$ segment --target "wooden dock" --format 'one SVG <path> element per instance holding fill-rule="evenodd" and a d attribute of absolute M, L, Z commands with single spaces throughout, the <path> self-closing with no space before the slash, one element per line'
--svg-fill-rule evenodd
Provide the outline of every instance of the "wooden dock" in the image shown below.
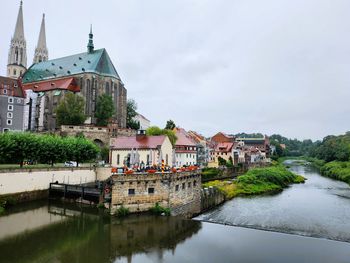
<path fill-rule="evenodd" d="M 100 203 L 101 197 L 103 197 L 103 191 L 96 186 L 86 185 L 75 185 L 59 183 L 50 183 L 49 191 L 49 195 L 51 198 L 54 197 L 59 197 L 63 198 L 76 200 L 79 199 L 88 201 L 96 203 Z"/>

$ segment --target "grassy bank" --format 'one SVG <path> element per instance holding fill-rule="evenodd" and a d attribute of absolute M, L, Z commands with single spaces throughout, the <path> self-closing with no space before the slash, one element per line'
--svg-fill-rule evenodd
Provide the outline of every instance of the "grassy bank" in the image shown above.
<path fill-rule="evenodd" d="M 255 195 L 280 191 L 284 188 L 293 183 L 305 183 L 305 178 L 301 176 L 295 174 L 291 172 L 281 165 L 274 166 L 263 168 L 257 168 L 249 170 L 246 174 L 239 176 L 236 181 L 212 181 L 204 184 L 205 187 L 213 186 L 216 187 L 225 194 L 226 198 L 230 199 L 235 197 L 239 195 Z"/>
<path fill-rule="evenodd" d="M 344 181 L 350 185 L 350 162 L 345 162 L 334 161 L 327 163 L 320 167 L 321 174 L 328 177 L 338 180 Z"/>

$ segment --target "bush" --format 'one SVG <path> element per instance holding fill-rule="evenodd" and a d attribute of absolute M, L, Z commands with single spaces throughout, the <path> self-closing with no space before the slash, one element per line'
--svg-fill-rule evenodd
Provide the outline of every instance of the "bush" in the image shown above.
<path fill-rule="evenodd" d="M 215 168 L 203 168 L 202 171 L 202 179 L 211 179 L 219 176 L 221 172 L 219 169 Z"/>
<path fill-rule="evenodd" d="M 128 208 L 125 208 L 123 205 L 117 209 L 117 216 L 121 217 L 125 217 L 126 216 L 130 213 Z"/>
<path fill-rule="evenodd" d="M 161 215 L 163 214 L 167 216 L 170 216 L 171 213 L 170 208 L 165 208 L 159 205 L 158 201 L 152 209 L 151 207 L 150 212 L 156 215 Z"/>
<path fill-rule="evenodd" d="M 344 162 L 332 161 L 322 166 L 320 170 L 322 175 L 338 180 L 340 180 L 350 184 L 350 162 Z"/>

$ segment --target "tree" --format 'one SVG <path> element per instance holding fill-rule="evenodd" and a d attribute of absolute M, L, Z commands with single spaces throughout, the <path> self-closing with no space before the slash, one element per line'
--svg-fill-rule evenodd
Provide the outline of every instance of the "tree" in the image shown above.
<path fill-rule="evenodd" d="M 176 126 L 173 120 L 168 120 L 166 124 L 165 129 L 172 130 L 176 127 Z"/>
<path fill-rule="evenodd" d="M 173 148 L 175 146 L 177 139 L 177 137 L 174 131 L 172 130 L 162 129 L 156 126 L 150 126 L 146 131 L 146 135 L 151 136 L 163 135 L 167 135 L 169 139 L 172 144 Z"/>
<path fill-rule="evenodd" d="M 218 158 L 218 162 L 219 166 L 226 166 L 227 164 L 226 160 L 219 156 Z"/>
<path fill-rule="evenodd" d="M 77 167 L 81 162 L 88 161 L 96 159 L 97 156 L 99 152 L 99 148 L 92 142 L 84 138 L 78 137 L 65 137 L 64 140 L 65 147 L 67 160 L 77 161 Z"/>
<path fill-rule="evenodd" d="M 107 126 L 109 120 L 113 115 L 115 111 L 115 109 L 112 97 L 110 95 L 104 94 L 100 96 L 99 96 L 97 100 L 96 107 L 95 117 L 97 118 L 97 125 L 102 126 Z"/>
<path fill-rule="evenodd" d="M 66 160 L 65 146 L 62 138 L 54 135 L 41 135 L 43 136 L 38 136 L 39 146 L 39 152 L 37 157 L 40 162 L 43 163 L 50 163 L 52 167 L 56 162 L 62 161 L 62 162 Z"/>
<path fill-rule="evenodd" d="M 84 98 L 79 95 L 72 93 L 67 93 L 56 109 L 57 119 L 57 124 L 60 125 L 79 125 L 83 124 L 86 119 L 86 117 L 84 113 L 84 108 L 85 102 Z"/>
<path fill-rule="evenodd" d="M 137 114 L 137 104 L 134 99 L 129 99 L 127 102 L 127 128 L 138 130 L 140 127 L 140 123 L 134 120 L 134 118 Z"/>

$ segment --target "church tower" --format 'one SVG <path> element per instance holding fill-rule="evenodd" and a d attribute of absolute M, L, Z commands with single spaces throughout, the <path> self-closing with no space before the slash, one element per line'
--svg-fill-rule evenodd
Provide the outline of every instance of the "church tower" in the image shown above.
<path fill-rule="evenodd" d="M 26 41 L 24 36 L 23 17 L 22 5 L 22 1 L 21 1 L 14 34 L 11 40 L 10 48 L 8 58 L 7 72 L 7 76 L 13 78 L 17 78 L 24 74 L 26 70 L 27 62 L 26 45 Z"/>
<path fill-rule="evenodd" d="M 33 63 L 37 63 L 48 60 L 48 50 L 46 44 L 45 22 L 45 14 L 43 14 L 41 25 L 38 42 L 36 47 L 34 56 Z"/>

